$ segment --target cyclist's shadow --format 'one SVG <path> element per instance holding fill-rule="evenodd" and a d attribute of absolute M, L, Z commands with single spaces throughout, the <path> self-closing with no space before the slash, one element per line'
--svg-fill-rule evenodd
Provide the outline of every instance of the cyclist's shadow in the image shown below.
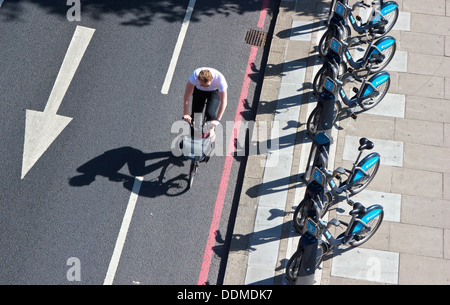
<path fill-rule="evenodd" d="M 167 179 L 166 174 L 171 167 L 181 167 L 184 165 L 181 159 L 174 156 L 171 151 L 161 152 L 145 153 L 137 149 L 128 146 L 110 150 L 94 158 L 77 168 L 77 172 L 82 174 L 69 178 L 69 185 L 79 187 L 89 185 L 96 180 L 97 177 L 104 177 L 115 182 L 123 182 L 123 186 L 127 189 L 131 191 L 134 183 L 135 177 L 142 176 L 161 170 L 157 178 L 149 180 L 144 179 L 141 186 L 139 196 L 154 197 L 163 195 L 174 196 L 179 195 L 188 190 L 187 186 L 188 180 L 186 174 L 180 174 L 174 178 Z M 127 164 L 129 175 L 118 172 Z M 146 162 L 152 160 L 156 161 L 146 167 Z"/>

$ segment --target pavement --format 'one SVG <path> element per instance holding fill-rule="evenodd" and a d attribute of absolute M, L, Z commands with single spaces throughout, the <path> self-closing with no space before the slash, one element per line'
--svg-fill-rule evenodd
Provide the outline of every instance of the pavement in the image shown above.
<path fill-rule="evenodd" d="M 315 285 L 353 284 L 450 284 L 450 12 L 450 0 L 396 0 L 399 5 L 400 15 L 395 28 L 388 34 L 396 38 L 397 50 L 394 59 L 385 69 L 391 76 L 391 86 L 384 100 L 372 110 L 359 114 L 357 119 L 341 118 L 332 131 L 333 143 L 330 149 L 330 168 L 341 166 L 349 168 L 356 157 L 359 137 L 367 137 L 375 143 L 374 150 L 382 155 L 380 170 L 368 188 L 353 198 L 367 206 L 380 203 L 385 209 L 385 218 L 379 230 L 369 241 L 357 248 L 342 248 L 320 266 L 315 275 Z M 306 186 L 300 178 L 305 169 L 312 141 L 305 133 L 307 117 L 317 103 L 311 89 L 312 79 L 322 64 L 317 55 L 317 43 L 324 32 L 329 0 L 285 0 L 280 3 L 255 121 L 258 132 L 253 132 L 251 141 L 261 146 L 271 139 L 277 148 L 249 156 L 234 228 L 223 285 L 289 285 L 284 275 L 286 263 L 297 248 L 299 236 L 293 229 L 292 216 L 296 206 L 303 198 Z M 345 219 L 346 204 L 343 200 L 325 217 Z"/>

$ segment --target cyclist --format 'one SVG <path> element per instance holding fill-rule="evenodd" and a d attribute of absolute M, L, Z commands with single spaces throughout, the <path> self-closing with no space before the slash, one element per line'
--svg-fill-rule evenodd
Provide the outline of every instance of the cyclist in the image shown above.
<path fill-rule="evenodd" d="M 211 126 L 210 135 L 211 141 L 215 141 L 215 135 L 214 128 L 218 126 L 225 110 L 227 105 L 227 88 L 228 86 L 225 77 L 218 70 L 211 68 L 203 67 L 195 70 L 190 76 L 187 83 L 184 96 L 184 112 L 183 119 L 190 124 L 193 120 L 194 113 L 201 113 L 206 106 L 205 113 L 206 121 L 211 121 Z M 191 115 L 189 115 L 190 96 L 192 95 L 192 108 Z"/>

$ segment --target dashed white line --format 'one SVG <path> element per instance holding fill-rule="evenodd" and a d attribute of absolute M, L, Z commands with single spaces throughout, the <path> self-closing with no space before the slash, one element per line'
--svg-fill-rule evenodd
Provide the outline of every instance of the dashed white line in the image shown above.
<path fill-rule="evenodd" d="M 181 28 L 174 51 L 172 57 L 162 88 L 161 93 L 164 94 L 168 94 L 168 93 L 173 76 L 175 69 L 181 50 L 186 34 L 187 30 L 193 10 L 196 0 L 190 0 L 187 8 L 186 12 Z"/>
<path fill-rule="evenodd" d="M 143 177 L 135 177 L 134 183 L 125 214 L 122 223 L 112 256 L 105 279 L 103 285 L 112 285 L 114 280 L 114 279 L 120 259 L 124 244 L 125 244 L 126 238 L 138 197 L 139 192 L 143 181 Z"/>

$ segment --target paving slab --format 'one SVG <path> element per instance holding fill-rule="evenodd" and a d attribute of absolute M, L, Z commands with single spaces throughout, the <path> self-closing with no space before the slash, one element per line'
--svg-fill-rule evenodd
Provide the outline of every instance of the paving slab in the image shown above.
<path fill-rule="evenodd" d="M 412 52 L 418 54 L 423 54 L 444 56 L 446 44 L 446 37 L 442 35 L 430 34 L 425 33 L 407 32 L 403 31 L 400 34 L 401 51 Z"/>
<path fill-rule="evenodd" d="M 433 258 L 419 255 L 409 254 L 400 254 L 399 279 L 399 284 L 404 285 L 450 285 L 450 279 L 448 275 L 450 274 L 450 260 L 446 259 Z"/>
<path fill-rule="evenodd" d="M 347 251 L 334 257 L 331 271 L 331 275 L 335 276 L 367 281 L 394 284 L 398 284 L 399 268 L 399 254 L 394 252 L 382 251 L 370 249 L 358 248 L 351 248 Z"/>
<path fill-rule="evenodd" d="M 416 144 L 420 144 L 434 146 L 444 146 L 444 124 L 440 122 L 434 122 L 418 120 L 408 119 L 403 119 L 401 120 L 396 120 L 396 124 L 394 140 Z"/>
<path fill-rule="evenodd" d="M 443 175 L 442 173 L 427 171 L 406 168 L 392 167 L 391 187 L 391 191 L 395 193 L 400 193 L 403 195 L 410 195 L 431 198 L 442 199 L 443 181 Z"/>
<path fill-rule="evenodd" d="M 400 222 L 400 218 L 402 206 L 402 195 L 393 193 L 382 192 L 370 190 L 365 190 L 360 193 L 356 195 L 351 197 L 351 200 L 362 203 L 367 208 L 374 204 L 378 204 L 384 207 L 384 216 L 383 221 Z M 343 199 L 338 205 L 339 209 L 338 214 L 347 215 L 353 209 Z"/>
<path fill-rule="evenodd" d="M 370 140 L 374 143 L 374 147 L 373 151 L 375 151 L 379 153 L 381 157 L 381 164 L 386 165 L 399 166 L 403 166 L 403 142 L 395 141 L 384 140 L 371 138 Z M 349 160 L 354 161 L 357 157 L 359 152 L 358 150 L 360 137 L 352 136 L 345 136 L 345 140 L 343 156 L 343 160 Z M 362 154 L 362 158 L 366 155 L 370 153 L 370 151 Z"/>
<path fill-rule="evenodd" d="M 403 118 L 405 117 L 405 112 L 406 96 L 403 94 L 399 94 L 387 93 L 384 98 L 380 101 L 378 105 L 371 109 L 366 111 L 365 113 L 374 115 L 394 117 Z"/>

